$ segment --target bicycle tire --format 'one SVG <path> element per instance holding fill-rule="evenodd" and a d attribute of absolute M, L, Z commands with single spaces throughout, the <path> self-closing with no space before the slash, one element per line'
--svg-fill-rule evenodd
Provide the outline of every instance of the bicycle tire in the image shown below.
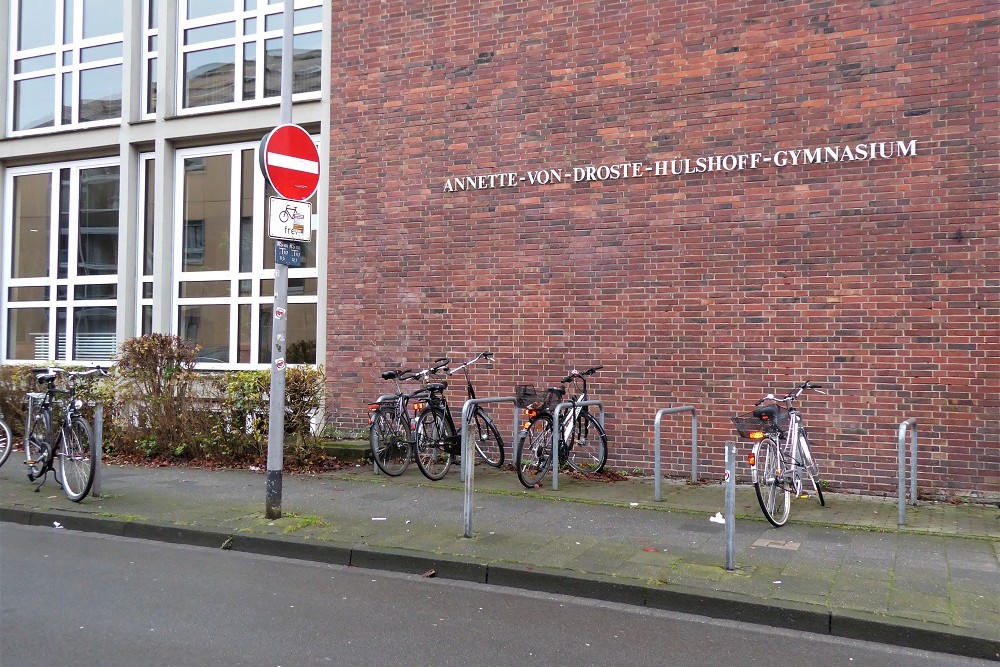
<path fill-rule="evenodd" d="M 93 484 L 96 462 L 92 447 L 93 440 L 91 426 L 81 417 L 74 417 L 68 426 L 64 426 L 60 432 L 58 450 L 60 458 L 61 482 L 64 492 L 68 499 L 74 502 L 81 502 L 90 491 Z"/>
<path fill-rule="evenodd" d="M 0 418 L 0 467 L 5 463 L 9 456 L 13 447 L 12 433 L 8 425 Z"/>
<path fill-rule="evenodd" d="M 34 415 L 31 426 L 23 441 L 25 452 L 25 463 L 28 467 L 28 477 L 33 481 L 35 477 L 40 474 L 41 469 L 40 460 L 49 431 L 49 422 L 50 418 L 47 412 Z"/>
<path fill-rule="evenodd" d="M 772 438 L 767 438 L 759 442 L 755 452 L 756 465 L 764 467 L 756 476 L 754 486 L 760 506 L 767 520 L 776 527 L 780 527 L 787 521 L 790 509 L 790 491 L 784 481 L 784 469 L 783 458 L 778 445 Z M 782 500 L 781 505 L 777 505 L 779 496 Z"/>
<path fill-rule="evenodd" d="M 519 435 L 515 453 L 514 463 L 520 483 L 527 488 L 533 488 L 540 483 L 548 471 L 552 461 L 552 441 L 553 435 L 551 415 L 537 415 L 531 419 Z"/>
<path fill-rule="evenodd" d="M 401 418 L 394 410 L 380 410 L 374 415 L 369 435 L 371 453 L 374 461 L 379 470 L 390 476 L 396 477 L 403 474 L 408 467 L 412 456 L 409 434 L 409 425 L 405 417 Z"/>
<path fill-rule="evenodd" d="M 818 473 L 818 469 L 812 455 L 804 427 L 800 432 L 799 449 L 801 453 L 803 467 L 806 471 L 821 506 L 825 506 L 825 499 L 822 490 Z"/>
<path fill-rule="evenodd" d="M 473 435 L 476 439 L 475 446 L 479 455 L 488 466 L 498 468 L 502 466 L 505 459 L 504 442 L 499 432 L 487 414 L 482 409 L 477 409 L 473 415 L 475 430 Z"/>
<path fill-rule="evenodd" d="M 581 473 L 590 474 L 600 473 L 606 464 L 608 452 L 606 434 L 599 422 L 589 411 L 582 411 L 576 418 L 570 441 L 570 446 L 566 458 L 566 463 L 574 470 Z"/>
<path fill-rule="evenodd" d="M 448 473 L 453 461 L 453 456 L 442 445 L 443 438 L 455 436 L 453 425 L 445 418 L 444 411 L 436 407 L 427 407 L 418 415 L 415 430 L 416 454 L 415 458 L 419 469 L 429 480 L 436 481 L 441 479 Z"/>

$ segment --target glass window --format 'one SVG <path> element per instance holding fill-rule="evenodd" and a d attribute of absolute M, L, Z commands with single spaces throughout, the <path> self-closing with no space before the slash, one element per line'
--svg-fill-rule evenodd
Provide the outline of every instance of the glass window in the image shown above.
<path fill-rule="evenodd" d="M 109 160 L 94 160 L 55 166 L 12 169 L 7 181 L 13 194 L 4 215 L 13 230 L 9 254 L 0 265 L 0 282 L 8 286 L 12 297 L 6 305 L 9 324 L 4 347 L 6 360 L 75 361 L 111 359 L 116 351 L 118 238 L 120 234 L 118 209 L 119 205 L 120 167 Z"/>
<path fill-rule="evenodd" d="M 83 38 L 85 39 L 122 33 L 123 13 L 123 2 L 119 0 L 82 0 L 83 6 Z"/>
<path fill-rule="evenodd" d="M 51 195 L 52 179 L 49 173 L 14 177 L 13 182 L 14 200 L 11 278 L 22 278 L 45 277 L 49 276 L 49 252 L 51 216 Z"/>
<path fill-rule="evenodd" d="M 28 130 L 53 126 L 55 121 L 55 76 L 45 76 L 37 78 L 14 82 L 14 113 L 13 126 L 15 130 Z"/>
<path fill-rule="evenodd" d="M 122 26 L 124 3 L 118 0 L 18 0 L 13 25 L 17 26 L 16 49 L 9 55 L 14 65 L 10 70 L 8 91 L 14 102 L 9 128 L 11 132 L 25 132 L 97 122 L 118 121 L 121 116 L 123 85 L 123 37 Z M 93 64 L 99 62 L 107 67 L 93 68 Z M 55 29 L 61 25 L 61 33 Z"/>
<path fill-rule="evenodd" d="M 242 144 L 228 148 L 179 150 L 178 177 L 185 185 L 176 209 L 184 213 L 176 239 L 174 293 L 177 299 L 176 324 L 178 336 L 203 345 L 200 363 L 207 367 L 242 365 L 250 368 L 270 363 L 270 315 L 273 304 L 274 241 L 268 237 L 263 202 L 267 191 L 257 163 L 257 144 Z M 289 363 L 316 363 L 318 281 L 314 243 L 306 243 L 303 248 L 306 261 L 302 267 L 289 269 L 288 311 L 289 315 Z"/>
<path fill-rule="evenodd" d="M 184 106 L 189 108 L 227 103 L 234 101 L 234 92 L 233 73 L 235 69 L 235 47 L 220 47 L 201 51 L 190 52 L 185 56 L 184 73 Z"/>
<path fill-rule="evenodd" d="M 24 50 L 55 45 L 56 23 L 53 19 L 56 15 L 56 0 L 18 0 L 18 35 L 17 44 L 19 50 Z"/>
<path fill-rule="evenodd" d="M 120 118 L 122 104 L 121 87 L 122 65 L 98 68 L 82 71 L 80 77 L 80 88 L 79 121 L 84 122 L 116 118 Z"/>
<path fill-rule="evenodd" d="M 188 0 L 187 15 L 180 20 L 184 43 L 181 49 L 183 79 L 181 86 L 183 108 L 189 109 L 217 105 L 239 104 L 245 105 L 280 96 L 281 43 L 283 28 L 283 3 L 233 2 L 226 0 L 198 1 Z M 314 96 L 320 91 L 322 72 L 321 54 L 323 41 L 321 0 L 300 0 L 294 14 L 293 51 L 294 55 L 293 94 Z"/>
<path fill-rule="evenodd" d="M 187 6 L 186 10 L 188 19 L 196 19 L 219 14 L 226 14 L 234 11 L 234 4 L 233 0 L 187 0 Z"/>

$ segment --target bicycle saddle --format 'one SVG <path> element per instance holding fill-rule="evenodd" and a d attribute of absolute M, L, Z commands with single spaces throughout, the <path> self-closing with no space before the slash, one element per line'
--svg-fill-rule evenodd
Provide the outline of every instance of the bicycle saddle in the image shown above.
<path fill-rule="evenodd" d="M 444 391 L 447 387 L 447 382 L 441 381 L 443 382 L 436 382 L 428 383 L 427 389 L 432 392 L 440 392 Z"/>

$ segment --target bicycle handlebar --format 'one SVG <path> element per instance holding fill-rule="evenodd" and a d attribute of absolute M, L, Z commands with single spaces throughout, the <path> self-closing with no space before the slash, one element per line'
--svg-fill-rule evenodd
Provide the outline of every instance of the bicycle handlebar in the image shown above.
<path fill-rule="evenodd" d="M 568 383 L 580 377 L 593 375 L 594 373 L 603 368 L 603 365 L 599 365 L 581 372 L 575 369 L 567 376 L 560 381 L 563 383 Z"/>
<path fill-rule="evenodd" d="M 756 407 L 769 400 L 772 401 L 789 403 L 799 397 L 805 390 L 816 390 L 819 394 L 826 394 L 822 391 L 818 391 L 824 386 L 807 380 L 800 385 L 794 390 L 779 398 L 771 394 L 766 395 L 755 403 Z"/>

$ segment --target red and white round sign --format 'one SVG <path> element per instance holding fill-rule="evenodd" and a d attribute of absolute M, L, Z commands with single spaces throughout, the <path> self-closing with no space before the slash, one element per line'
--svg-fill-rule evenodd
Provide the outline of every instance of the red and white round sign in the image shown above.
<path fill-rule="evenodd" d="M 319 154 L 311 136 L 301 126 L 286 123 L 275 128 L 260 142 L 259 159 L 261 171 L 282 198 L 302 201 L 309 199 L 316 191 L 319 181 Z"/>

